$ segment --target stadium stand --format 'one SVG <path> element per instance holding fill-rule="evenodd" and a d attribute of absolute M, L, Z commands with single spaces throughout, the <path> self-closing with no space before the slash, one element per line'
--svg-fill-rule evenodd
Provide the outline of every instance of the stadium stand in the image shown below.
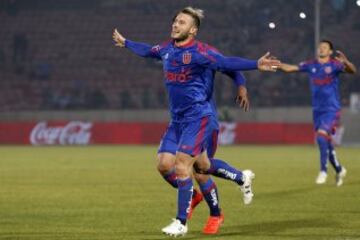
<path fill-rule="evenodd" d="M 168 38 L 171 19 L 175 11 L 185 6 L 184 2 L 160 0 L 161 4 L 152 5 L 151 1 L 141 0 L 137 1 L 91 0 L 85 2 L 77 0 L 50 1 L 3 0 L 0 5 L 0 111 L 75 109 L 125 109 L 166 108 L 166 94 L 162 80 L 161 64 L 134 56 L 125 50 L 120 50 L 114 47 L 111 36 L 112 31 L 115 26 L 130 39 L 156 44 Z M 207 15 L 198 38 L 216 47 L 226 55 L 236 55 L 252 58 L 257 58 L 268 50 L 285 62 L 297 63 L 313 56 L 314 40 L 313 25 L 314 17 L 311 11 L 306 19 L 299 19 L 298 12 L 302 9 L 313 9 L 313 0 L 294 1 L 281 4 L 279 0 L 270 7 L 263 1 L 231 0 L 224 1 L 208 0 L 192 1 L 192 5 L 205 9 Z M 250 94 L 253 106 L 307 106 L 310 102 L 310 94 L 306 76 L 299 74 L 288 75 L 251 72 L 246 74 Z M 360 8 L 350 6 L 349 0 L 340 5 L 330 1 L 322 4 L 322 36 L 333 40 L 338 49 L 343 49 L 351 59 L 359 59 L 360 45 L 350 41 L 360 38 Z M 231 82 L 219 74 L 216 84 L 216 98 L 219 106 L 233 103 L 234 90 Z M 347 77 L 343 77 L 341 88 L 343 103 L 347 106 L 350 91 L 360 91 L 360 81 L 347 81 Z M 267 27 L 270 20 L 278 25 L 274 30 Z"/>

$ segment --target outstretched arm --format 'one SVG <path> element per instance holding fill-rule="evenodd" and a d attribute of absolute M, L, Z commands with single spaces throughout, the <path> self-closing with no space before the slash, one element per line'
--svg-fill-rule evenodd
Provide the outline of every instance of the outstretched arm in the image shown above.
<path fill-rule="evenodd" d="M 149 57 L 159 59 L 161 58 L 158 51 L 160 49 L 151 46 L 151 45 L 144 43 L 135 42 L 124 38 L 123 35 L 118 32 L 117 29 L 114 29 L 113 34 L 113 40 L 115 41 L 115 45 L 119 47 L 125 47 L 127 48 L 137 55 L 143 57 Z"/>
<path fill-rule="evenodd" d="M 235 71 L 254 70 L 258 69 L 262 71 L 276 71 L 277 67 L 279 67 L 281 63 L 280 61 L 270 56 L 270 53 L 267 53 L 258 60 L 253 60 L 237 57 L 226 57 L 216 52 L 213 51 L 209 51 L 203 54 L 198 64 L 209 67 L 211 69 L 218 71 Z"/>
<path fill-rule="evenodd" d="M 300 70 L 299 67 L 300 66 L 288 64 L 284 63 L 282 63 L 279 68 L 281 71 L 289 73 L 292 72 L 298 72 Z"/>
<path fill-rule="evenodd" d="M 345 67 L 344 70 L 347 73 L 355 74 L 357 71 L 357 70 L 354 64 L 348 60 L 348 59 L 344 53 L 340 51 L 335 51 L 337 52 L 337 56 L 335 58 L 339 61 L 343 63 Z"/>

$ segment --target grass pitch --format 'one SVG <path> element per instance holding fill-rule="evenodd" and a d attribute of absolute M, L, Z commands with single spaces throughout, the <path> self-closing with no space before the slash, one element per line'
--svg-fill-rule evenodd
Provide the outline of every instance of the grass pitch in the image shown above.
<path fill-rule="evenodd" d="M 34 147 L 2 146 L 0 150 L 0 239 L 32 239 L 36 240 L 73 239 L 79 240 L 104 239 L 169 239 L 160 233 L 160 229 L 169 223 L 176 212 L 176 191 L 164 182 L 155 169 L 156 146 L 107 146 L 85 147 Z M 243 206 L 241 194 L 234 183 L 215 178 L 219 189 L 221 206 L 225 214 L 225 222 L 219 234 L 215 236 L 203 236 L 201 231 L 208 215 L 206 203 L 202 203 L 195 211 L 193 218 L 189 223 L 189 233 L 182 239 L 257 239 L 314 239 L 341 240 L 360 239 L 360 148 L 342 148 L 337 151 L 340 161 L 348 168 L 348 175 L 342 187 L 336 188 L 333 171 L 330 167 L 328 182 L 322 186 L 317 186 L 314 182 L 319 166 L 317 148 L 310 146 L 236 146 L 219 148 L 217 156 L 242 169 L 251 168 L 256 174 L 254 185 L 255 198 L 250 206 Z"/>

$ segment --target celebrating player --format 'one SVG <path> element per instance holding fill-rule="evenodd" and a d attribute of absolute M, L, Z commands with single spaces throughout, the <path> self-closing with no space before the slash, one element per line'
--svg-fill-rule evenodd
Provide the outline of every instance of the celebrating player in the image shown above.
<path fill-rule="evenodd" d="M 331 57 L 333 53 L 333 45 L 331 41 L 323 40 L 319 43 L 317 54 L 317 59 L 303 62 L 298 65 L 281 64 L 280 69 L 285 72 L 305 72 L 309 75 L 312 95 L 313 117 L 314 128 L 317 134 L 316 138 L 320 152 L 320 171 L 316 179 L 316 184 L 324 184 L 327 179 L 327 160 L 329 160 L 336 172 L 336 185 L 340 187 L 343 183 L 343 179 L 346 175 L 346 170 L 339 162 L 331 139 L 336 130 L 336 126 L 339 124 L 340 116 L 340 102 L 338 86 L 339 82 L 339 74 L 343 72 L 355 74 L 356 68 L 341 51 L 336 51 L 338 55 L 334 58 Z"/>
<path fill-rule="evenodd" d="M 174 236 L 185 235 L 188 230 L 186 223 L 193 191 L 193 184 L 191 176 L 194 165 L 200 173 L 212 174 L 235 182 L 240 185 L 243 192 L 244 203 L 250 203 L 253 196 L 251 185 L 254 174 L 251 170 L 240 171 L 230 166 L 224 161 L 217 159 L 209 159 L 206 150 L 210 139 L 217 135 L 218 123 L 213 111 L 208 86 L 212 81 L 214 71 L 232 72 L 236 71 L 249 70 L 275 71 L 276 67 L 280 66 L 280 61 L 271 58 L 270 53 L 266 54 L 258 60 L 250 60 L 237 57 L 225 57 L 206 44 L 194 40 L 199 28 L 203 14 L 202 10 L 187 7 L 176 14 L 173 20 L 171 35 L 172 40 L 153 47 L 149 51 L 149 45 L 128 40 L 115 30 L 113 36 L 117 46 L 125 47 L 140 56 L 162 60 L 164 72 L 165 84 L 168 91 L 171 120 L 174 130 L 177 145 L 175 163 L 178 191 L 178 199 L 177 216 L 170 225 L 161 230 L 166 234 Z"/>
<path fill-rule="evenodd" d="M 208 234 L 215 234 L 218 232 L 221 225 L 224 221 L 224 216 L 219 206 L 219 201 L 217 188 L 215 182 L 211 179 L 209 175 L 194 173 L 194 176 L 200 187 L 202 194 L 195 189 L 194 189 L 190 208 L 188 216 L 188 220 L 191 218 L 194 208 L 202 201 L 204 197 L 210 210 L 210 215 L 204 228 L 203 229 L 203 233 Z M 177 142 L 175 129 L 172 123 L 170 123 L 162 139 L 158 152 L 158 170 L 165 180 L 173 187 L 178 188 L 175 170 L 175 164 L 176 152 L 178 143 Z M 247 112 L 249 108 L 249 102 L 245 85 L 245 79 L 240 72 L 236 72 L 232 73 L 224 73 L 233 79 L 233 80 L 238 89 L 238 91 L 236 99 L 240 106 Z M 210 158 L 213 158 L 215 154 L 217 146 L 217 132 L 213 138 L 208 138 L 207 149 L 207 153 Z M 212 97 L 213 87 L 213 83 L 210 83 L 209 96 Z M 214 100 L 212 104 L 214 115 L 217 115 Z M 213 80 L 215 78 L 209 78 L 209 80 Z"/>

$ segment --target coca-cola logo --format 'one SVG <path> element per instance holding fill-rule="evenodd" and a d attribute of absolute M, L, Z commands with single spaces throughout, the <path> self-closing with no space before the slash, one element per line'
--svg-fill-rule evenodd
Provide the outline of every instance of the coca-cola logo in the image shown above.
<path fill-rule="evenodd" d="M 63 126 L 49 126 L 47 122 L 40 122 L 32 129 L 30 137 L 30 141 L 32 145 L 53 145 L 57 144 L 62 145 L 85 145 L 90 143 L 92 123 L 79 121 L 72 121 Z"/>

